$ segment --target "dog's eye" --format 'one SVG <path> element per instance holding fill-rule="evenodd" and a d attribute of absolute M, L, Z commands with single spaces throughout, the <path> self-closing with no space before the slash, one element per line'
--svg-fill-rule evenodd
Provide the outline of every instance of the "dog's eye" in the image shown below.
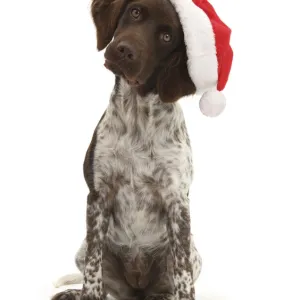
<path fill-rule="evenodd" d="M 131 9 L 131 16 L 135 19 L 139 19 L 141 13 L 140 9 L 136 8 L 132 8 L 134 9 Z"/>
<path fill-rule="evenodd" d="M 167 43 L 171 42 L 172 38 L 171 34 L 167 33 L 162 33 L 160 37 L 163 42 Z"/>

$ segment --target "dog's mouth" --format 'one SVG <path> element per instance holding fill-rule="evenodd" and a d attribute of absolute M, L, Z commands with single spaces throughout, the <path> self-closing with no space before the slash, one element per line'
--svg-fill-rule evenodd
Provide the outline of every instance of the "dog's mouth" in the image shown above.
<path fill-rule="evenodd" d="M 130 86 L 137 87 L 141 85 L 142 83 L 138 80 L 134 78 L 129 78 L 120 68 L 117 64 L 107 59 L 106 58 L 104 65 L 107 69 L 115 74 L 115 75 L 123 77 Z"/>

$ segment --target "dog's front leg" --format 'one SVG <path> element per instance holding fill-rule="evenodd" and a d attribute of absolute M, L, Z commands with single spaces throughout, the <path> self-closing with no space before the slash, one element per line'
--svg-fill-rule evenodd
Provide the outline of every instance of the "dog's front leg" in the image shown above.
<path fill-rule="evenodd" d="M 175 300 L 195 300 L 195 294 L 193 280 L 192 268 L 190 260 L 190 244 L 191 240 L 190 227 L 190 218 L 189 205 L 187 196 L 182 195 L 177 192 L 169 192 L 164 198 L 166 202 L 167 222 L 167 229 L 174 261 L 174 270 Z"/>
<path fill-rule="evenodd" d="M 87 248 L 85 262 L 84 280 L 81 298 L 81 300 L 105 300 L 105 292 L 103 286 L 102 257 L 104 239 L 108 230 L 109 220 L 111 214 L 113 198 L 112 197 L 112 189 L 107 186 L 102 186 L 100 191 L 91 191 L 88 197 L 87 206 Z"/>

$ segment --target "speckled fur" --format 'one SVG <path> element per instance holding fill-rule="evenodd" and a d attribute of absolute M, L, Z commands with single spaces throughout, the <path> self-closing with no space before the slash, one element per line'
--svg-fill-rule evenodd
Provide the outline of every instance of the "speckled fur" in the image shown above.
<path fill-rule="evenodd" d="M 188 300 L 194 299 L 194 283 L 201 271 L 201 259 L 191 238 L 188 191 L 192 180 L 192 153 L 182 110 L 178 103 L 164 104 L 157 95 L 152 94 L 142 97 L 122 79 L 117 78 L 115 87 L 108 107 L 94 133 L 92 142 L 87 152 L 84 167 L 85 177 L 90 190 L 87 203 L 87 236 L 76 256 L 76 264 L 84 274 L 83 290 L 69 290 L 56 295 L 52 300 L 104 300 L 107 293 L 121 300 L 163 299 Z"/>

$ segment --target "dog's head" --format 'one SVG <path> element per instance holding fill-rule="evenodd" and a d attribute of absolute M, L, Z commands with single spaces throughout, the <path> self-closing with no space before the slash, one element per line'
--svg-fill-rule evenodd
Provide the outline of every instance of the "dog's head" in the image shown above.
<path fill-rule="evenodd" d="M 156 91 L 163 102 L 173 102 L 184 96 L 195 93 L 196 89 L 188 73 L 187 64 L 187 57 L 183 32 L 178 15 L 169 0 L 93 0 L 92 5 L 92 14 L 97 31 L 97 47 L 100 52 L 108 45 L 105 54 L 105 66 L 114 73 L 126 79 L 129 84 L 137 88 L 138 91 L 141 95 L 151 91 Z"/>

